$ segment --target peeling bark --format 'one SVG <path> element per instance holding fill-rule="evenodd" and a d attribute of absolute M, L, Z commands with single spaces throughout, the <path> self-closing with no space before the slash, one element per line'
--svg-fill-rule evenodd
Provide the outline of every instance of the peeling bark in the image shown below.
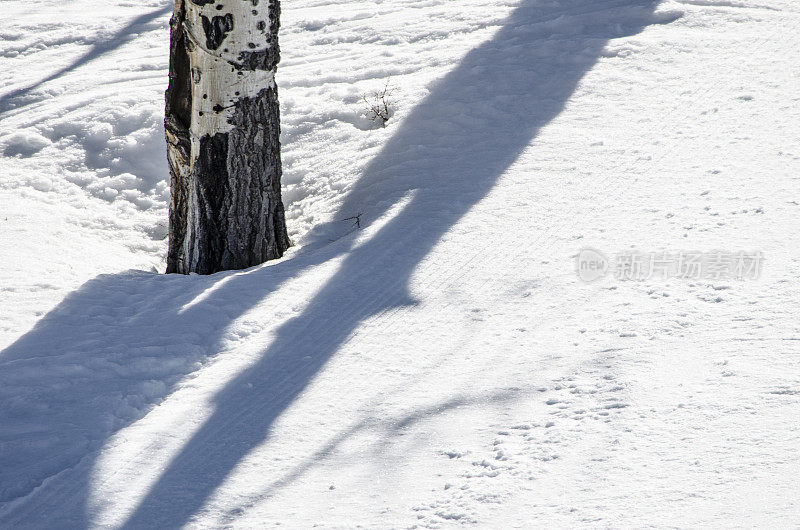
<path fill-rule="evenodd" d="M 176 0 L 171 22 L 170 81 L 166 96 L 165 124 L 171 180 L 170 238 L 167 272 L 208 274 L 223 270 L 246 268 L 281 256 L 289 246 L 280 187 L 281 172 L 279 107 L 274 75 L 280 56 L 277 37 L 279 25 L 279 1 L 237 0 Z"/>

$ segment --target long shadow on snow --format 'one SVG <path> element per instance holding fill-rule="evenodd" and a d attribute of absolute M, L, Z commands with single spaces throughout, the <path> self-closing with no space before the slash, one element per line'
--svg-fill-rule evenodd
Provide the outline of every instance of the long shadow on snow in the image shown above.
<path fill-rule="evenodd" d="M 59 69 L 37 82 L 0 96 L 0 116 L 13 109 L 25 106 L 29 102 L 24 100 L 34 90 L 38 87 L 78 68 L 97 58 L 118 48 L 132 40 L 140 33 L 149 29 L 148 25 L 158 18 L 172 12 L 172 3 L 163 7 L 135 18 L 114 34 L 111 38 L 94 43 L 89 50 L 68 65 Z"/>
<path fill-rule="evenodd" d="M 127 527 L 178 527 L 188 522 L 247 453 L 265 441 L 272 425 L 362 321 L 381 312 L 411 303 L 407 286 L 411 273 L 447 230 L 484 197 L 542 127 L 559 114 L 586 72 L 595 64 L 608 39 L 637 33 L 650 23 L 657 0 L 569 0 L 553 3 L 526 0 L 513 12 L 493 38 L 468 53 L 456 68 L 431 88 L 431 94 L 414 109 L 345 198 L 336 219 L 364 212 L 363 221 L 368 226 L 411 190 L 414 197 L 368 241 L 355 248 L 347 237 L 332 245 L 322 246 L 337 230 L 335 226 L 321 227 L 313 239 L 322 247 L 273 266 L 225 275 L 185 282 L 183 278 L 126 273 L 94 279 L 68 298 L 0 356 L 0 423 L 5 424 L 0 439 L 0 520 L 22 526 L 51 517 L 58 527 L 83 527 L 90 524 L 85 509 L 96 450 L 113 434 L 139 418 L 142 412 L 169 393 L 177 382 L 220 343 L 225 327 L 297 272 L 350 249 L 341 266 L 300 315 L 282 326 L 260 361 L 228 384 L 215 398 L 215 412 L 175 458 L 126 523 Z M 64 491 L 65 480 L 50 489 L 41 480 L 62 472 L 73 491 Z M 66 496 L 73 500 L 73 512 L 51 509 Z M 183 306 L 217 283 L 215 288 L 187 310 Z M 506 229 L 498 218 L 498 230 Z"/>
<path fill-rule="evenodd" d="M 368 219 L 375 219 L 406 192 L 414 189 L 413 199 L 368 241 L 350 252 L 339 269 L 301 315 L 283 325 L 260 361 L 233 380 L 214 400 L 215 412 L 175 458 L 126 524 L 128 528 L 178 527 L 188 522 L 246 454 L 266 440 L 273 423 L 302 391 L 361 322 L 384 311 L 412 302 L 406 285 L 416 266 L 448 230 L 489 191 L 540 129 L 560 112 L 586 71 L 595 63 L 608 39 L 638 32 L 650 21 L 655 2 L 575 0 L 549 10 L 532 1 L 522 2 L 492 39 L 470 52 L 455 70 L 434 86 L 430 95 L 414 109 L 409 118 L 370 164 L 340 209 L 340 218 L 362 211 Z M 618 7 L 611 19 L 590 15 Z M 576 24 L 571 16 L 589 15 Z M 382 202 L 368 206 L 377 196 Z M 487 240 L 486 253 L 494 251 Z"/>

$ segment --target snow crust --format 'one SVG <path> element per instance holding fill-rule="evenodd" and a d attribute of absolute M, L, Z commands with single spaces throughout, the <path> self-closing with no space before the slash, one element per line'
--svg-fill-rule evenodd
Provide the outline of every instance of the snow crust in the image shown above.
<path fill-rule="evenodd" d="M 283 3 L 279 70 L 287 216 L 295 246 L 284 259 L 252 269 L 209 276 L 164 276 L 168 190 L 162 122 L 167 73 L 168 1 L 4 0 L 0 48 L 0 528 L 355 528 L 707 527 L 791 528 L 800 520 L 797 495 L 800 472 L 800 304 L 798 239 L 800 154 L 800 10 L 793 0 L 682 1 L 606 0 L 299 0 Z M 609 254 L 631 250 L 761 251 L 766 259 L 760 280 L 579 281 L 574 258 L 586 246 Z M 389 80 L 395 113 L 384 129 L 368 120 L 363 97 L 382 90 Z"/>

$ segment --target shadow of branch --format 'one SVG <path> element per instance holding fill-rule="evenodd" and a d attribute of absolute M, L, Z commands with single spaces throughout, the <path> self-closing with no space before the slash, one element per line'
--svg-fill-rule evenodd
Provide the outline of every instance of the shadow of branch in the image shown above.
<path fill-rule="evenodd" d="M 171 12 L 173 5 L 169 4 L 151 12 L 136 17 L 108 39 L 96 42 L 83 54 L 68 65 L 59 69 L 37 82 L 0 96 L 0 116 L 12 110 L 19 109 L 27 105 L 31 101 L 26 101 L 35 89 L 68 73 L 112 51 L 133 40 L 138 34 L 147 29 L 147 25 L 159 18 Z"/>

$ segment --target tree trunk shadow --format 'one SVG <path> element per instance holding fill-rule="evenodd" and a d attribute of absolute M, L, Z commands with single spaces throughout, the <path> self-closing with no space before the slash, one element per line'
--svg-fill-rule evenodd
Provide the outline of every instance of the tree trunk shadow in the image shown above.
<path fill-rule="evenodd" d="M 328 244 L 343 232 L 341 222 L 321 226 L 310 236 L 310 251 L 272 266 L 200 279 L 133 274 L 100 277 L 87 283 L 0 355 L 0 449 L 0 524 L 21 526 L 90 527 L 90 481 L 98 451 L 110 436 L 129 425 L 173 390 L 182 377 L 196 369 L 196 363 L 218 350 L 225 327 L 302 270 L 345 253 L 341 266 L 299 316 L 283 324 L 258 362 L 235 378 L 214 399 L 215 412 L 182 449 L 126 522 L 128 528 L 173 528 L 187 524 L 243 458 L 268 438 L 273 424 L 366 318 L 413 302 L 407 287 L 412 273 L 443 235 L 488 193 L 542 127 L 559 114 L 588 70 L 596 63 L 609 39 L 635 34 L 652 22 L 657 0 L 563 0 L 556 2 L 524 0 L 491 39 L 470 51 L 454 69 L 432 87 L 430 95 L 415 108 L 348 193 L 335 220 L 362 213 L 362 226 L 376 233 L 357 247 L 347 236 Z M 382 226 L 369 226 L 411 192 L 411 199 Z M 58 475 L 70 478 L 48 485 L 45 479 Z M 17 394 L 38 385 L 46 388 Z"/>
<path fill-rule="evenodd" d="M 374 315 L 411 302 L 407 284 L 412 272 L 448 229 L 485 196 L 541 128 L 561 112 L 581 78 L 594 65 L 609 39 L 638 33 L 651 22 L 656 1 L 614 1 L 572 0 L 547 8 L 529 0 L 516 9 L 495 36 L 467 54 L 459 66 L 438 83 L 366 169 L 342 205 L 338 219 L 362 211 L 368 224 L 410 189 L 416 191 L 411 201 L 367 242 L 350 251 L 340 268 L 301 315 L 283 325 L 259 362 L 234 379 L 214 399 L 215 412 L 174 459 L 125 525 L 130 528 L 183 526 L 201 509 L 211 494 L 250 451 L 265 441 L 275 420 L 291 404 L 361 322 Z M 328 235 L 323 227 L 318 236 Z"/>

